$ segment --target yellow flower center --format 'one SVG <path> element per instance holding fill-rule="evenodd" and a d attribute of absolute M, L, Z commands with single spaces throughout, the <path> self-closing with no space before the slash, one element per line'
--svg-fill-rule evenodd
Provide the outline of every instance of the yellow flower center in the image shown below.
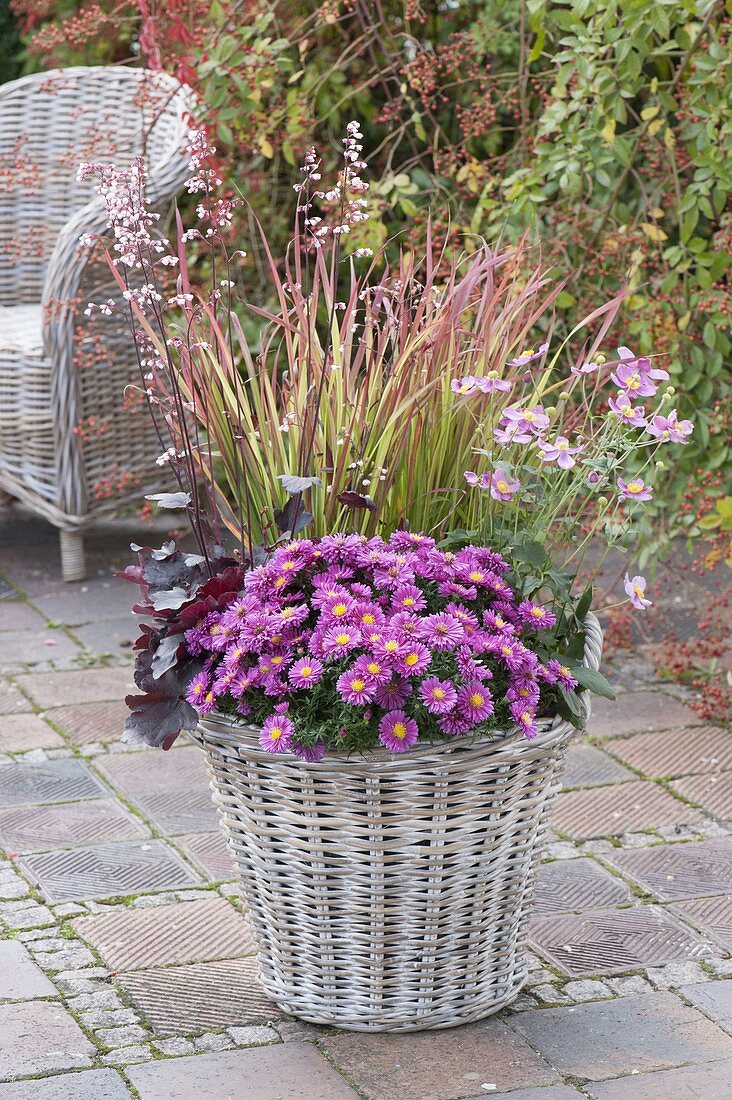
<path fill-rule="evenodd" d="M 293 570 L 296 566 L 296 562 L 292 560 L 288 560 L 282 564 L 282 569 L 288 571 Z"/>
<path fill-rule="evenodd" d="M 376 662 L 372 662 L 367 665 L 367 671 L 372 675 L 376 675 L 381 672 L 381 665 Z"/>
<path fill-rule="evenodd" d="M 539 607 L 534 607 L 531 611 L 531 615 L 537 619 L 541 619 L 544 613 L 543 609 Z"/>
<path fill-rule="evenodd" d="M 479 582 L 484 580 L 484 574 L 478 571 L 474 571 L 469 574 L 469 579 L 475 582 Z"/>
<path fill-rule="evenodd" d="M 389 640 L 385 642 L 384 648 L 388 652 L 395 652 L 398 648 L 398 642 L 394 640 Z"/>
<path fill-rule="evenodd" d="M 211 636 L 215 636 L 221 633 L 222 629 L 221 624 L 212 624 L 210 631 Z"/>
<path fill-rule="evenodd" d="M 512 650 L 510 646 L 503 646 L 502 648 L 501 646 L 501 651 L 504 656 L 511 656 L 513 651 Z"/>
<path fill-rule="evenodd" d="M 627 484 L 627 490 L 631 493 L 637 493 L 642 491 L 644 487 L 642 482 L 636 481 L 632 481 Z"/>
<path fill-rule="evenodd" d="M 633 590 L 636 596 L 642 598 L 644 597 L 645 589 L 636 583 L 633 587 Z"/>
<path fill-rule="evenodd" d="M 405 597 L 402 602 L 404 607 L 410 607 L 415 605 L 416 601 L 411 597 Z"/>
<path fill-rule="evenodd" d="M 351 681 L 351 687 L 352 691 L 356 692 L 360 692 L 364 689 L 365 685 L 365 680 L 357 678 Z"/>
<path fill-rule="evenodd" d="M 510 486 L 506 481 L 501 479 L 496 482 L 496 486 L 499 492 L 505 493 L 510 491 Z"/>
<path fill-rule="evenodd" d="M 640 388 L 641 383 L 641 379 L 639 374 L 636 374 L 629 376 L 625 383 L 626 388 L 634 391 Z"/>
<path fill-rule="evenodd" d="M 347 614 L 347 609 L 346 605 L 342 603 L 338 603 L 332 607 L 332 614 L 336 617 L 342 617 Z"/>
<path fill-rule="evenodd" d="M 350 635 L 346 633 L 339 633 L 336 638 L 336 643 L 339 645 L 345 645 L 349 643 L 350 639 Z"/>
<path fill-rule="evenodd" d="M 407 730 L 406 725 L 400 722 L 396 722 L 393 727 L 393 733 L 398 739 L 402 739 L 406 736 Z"/>
<path fill-rule="evenodd" d="M 570 675 L 570 669 L 566 666 L 560 666 L 560 671 L 562 675 L 566 676 Z"/>
<path fill-rule="evenodd" d="M 475 692 L 470 695 L 470 705 L 476 708 L 482 706 L 484 702 L 484 697 L 481 693 Z"/>
<path fill-rule="evenodd" d="M 273 656 L 271 659 L 272 664 L 276 666 L 280 665 L 284 659 L 282 656 Z"/>
<path fill-rule="evenodd" d="M 287 619 L 291 618 L 294 614 L 294 608 L 290 607 L 282 609 L 281 616 L 283 619 Z"/>
<path fill-rule="evenodd" d="M 312 666 L 304 666 L 300 671 L 299 675 L 303 678 L 311 677 L 312 673 Z"/>
<path fill-rule="evenodd" d="M 283 587 L 286 583 L 286 579 L 284 576 L 280 576 L 275 579 L 274 584 L 275 588 Z"/>
<path fill-rule="evenodd" d="M 535 414 L 528 410 L 524 412 L 524 419 L 530 423 L 534 422 L 536 418 Z"/>
<path fill-rule="evenodd" d="M 270 731 L 270 739 L 276 741 L 280 739 L 282 735 L 282 729 L 279 727 L 272 727 Z"/>
<path fill-rule="evenodd" d="M 210 690 L 206 695 L 205 698 L 205 703 L 209 703 L 213 702 L 213 694 Z"/>
<path fill-rule="evenodd" d="M 365 613 L 362 617 L 362 622 L 366 625 L 372 625 L 376 622 L 375 617 L 372 613 Z"/>
<path fill-rule="evenodd" d="M 446 693 L 443 689 L 439 687 L 435 687 L 432 692 L 433 698 L 437 700 L 441 700 L 445 698 Z"/>
<path fill-rule="evenodd" d="M 414 666 L 419 660 L 419 655 L 413 652 L 407 655 L 405 659 L 405 664 L 409 666 Z"/>

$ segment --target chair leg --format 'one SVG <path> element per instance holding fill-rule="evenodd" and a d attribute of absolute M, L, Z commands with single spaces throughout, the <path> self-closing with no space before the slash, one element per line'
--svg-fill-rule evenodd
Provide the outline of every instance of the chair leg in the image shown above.
<path fill-rule="evenodd" d="M 60 542 L 61 564 L 63 580 L 67 582 L 82 581 L 86 576 L 83 534 L 74 531 L 61 530 L 59 531 Z"/>

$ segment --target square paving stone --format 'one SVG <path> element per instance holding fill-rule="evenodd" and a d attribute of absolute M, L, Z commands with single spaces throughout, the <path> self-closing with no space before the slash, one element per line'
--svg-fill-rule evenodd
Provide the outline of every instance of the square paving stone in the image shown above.
<path fill-rule="evenodd" d="M 575 839 L 598 837 L 680 824 L 690 824 L 703 819 L 700 812 L 678 800 L 661 787 L 649 781 L 637 781 L 606 787 L 560 792 L 554 805 L 552 823 L 554 829 Z"/>
<path fill-rule="evenodd" d="M 644 731 L 666 730 L 676 727 L 693 726 L 702 724 L 701 720 L 693 711 L 671 695 L 657 691 L 644 690 L 622 693 L 613 701 L 602 698 L 593 698 L 589 732 L 592 736 L 604 738 Z"/>
<path fill-rule="evenodd" d="M 184 1100 L 190 1096 L 204 1097 L 208 1100 L 358 1100 L 357 1094 L 311 1043 L 292 1043 L 159 1061 L 128 1067 L 127 1074 L 142 1100 Z"/>
<path fill-rule="evenodd" d="M 567 761 L 561 784 L 565 788 L 588 787 L 631 780 L 635 777 L 630 771 L 596 747 L 584 744 L 570 746 L 567 755 Z"/>
<path fill-rule="evenodd" d="M 252 953 L 254 946 L 250 927 L 246 919 L 226 900 L 215 896 L 210 899 L 144 909 L 127 909 L 77 920 L 73 924 L 80 936 L 94 946 L 111 969 L 117 971 L 232 958 Z"/>
<path fill-rule="evenodd" d="M 0 715 L 32 712 L 32 705 L 22 692 L 13 685 L 3 681 L 0 685 Z"/>
<path fill-rule="evenodd" d="M 17 677 L 17 683 L 40 707 L 55 707 L 65 704 L 76 704 L 85 702 L 114 701 L 120 700 L 134 688 L 131 668 L 94 668 L 65 672 L 33 673 Z"/>
<path fill-rule="evenodd" d="M 703 1063 L 732 1057 L 732 1038 L 696 1010 L 685 1005 L 671 993 L 658 993 L 517 1014 L 511 1024 L 545 1057 L 562 1073 L 596 1082 L 608 1077 L 673 1067 L 689 1063 Z M 646 1095 L 639 1087 L 635 1098 Z"/>
<path fill-rule="evenodd" d="M 609 974 L 708 955 L 710 950 L 686 929 L 663 913 L 648 907 L 643 908 L 598 910 L 578 915 L 536 917 L 531 924 L 530 939 L 534 946 L 565 973 L 574 977 L 599 974 Z"/>
<path fill-rule="evenodd" d="M 322 1035 L 322 1045 L 333 1061 L 370 1100 L 416 1100 L 472 1097 L 484 1082 L 495 1084 L 499 1093 L 515 1087 L 548 1085 L 558 1081 L 557 1073 L 502 1021 L 490 1019 L 452 1029 L 411 1033 L 372 1034 L 342 1032 Z"/>
<path fill-rule="evenodd" d="M 176 841 L 212 881 L 218 882 L 235 880 L 237 873 L 223 833 L 220 828 L 215 832 L 185 835 L 176 837 Z"/>
<path fill-rule="evenodd" d="M 0 811 L 0 847 L 13 854 L 50 850 L 65 847 L 80 847 L 94 842 L 103 843 L 135 839 L 148 836 L 149 832 L 143 824 L 126 812 L 118 802 L 110 797 L 91 801 L 75 802 L 39 807 L 27 807 Z"/>
<path fill-rule="evenodd" d="M 732 1031 L 732 979 L 727 979 L 684 986 L 680 987 L 679 992 L 723 1028 L 728 1031 Z M 732 1087 L 732 1075 L 729 1083 Z"/>
<path fill-rule="evenodd" d="M 538 872 L 534 909 L 536 913 L 567 912 L 604 908 L 620 904 L 629 900 L 630 892 L 623 882 L 616 879 L 592 860 L 587 858 L 557 860 L 541 865 Z"/>
<path fill-rule="evenodd" d="M 212 800 L 210 788 L 207 784 L 204 788 L 193 788 L 134 795 L 132 800 L 141 813 L 155 824 L 164 834 L 174 834 L 209 830 L 214 831 L 220 829 L 218 814 Z"/>
<path fill-rule="evenodd" d="M 46 1000 L 0 1006 L 0 1080 L 26 1075 L 38 1075 L 46 1071 L 77 1068 L 88 1066 L 96 1050 L 70 1015 L 58 1004 Z"/>
<path fill-rule="evenodd" d="M 37 1080 L 22 1081 L 0 1085 L 0 1100 L 130 1100 L 131 1094 L 117 1073 L 111 1069 L 101 1069 L 62 1074 Z"/>
<path fill-rule="evenodd" d="M 61 736 L 39 717 L 34 714 L 19 714 L 4 716 L 0 722 L 0 753 L 16 753 L 28 751 L 40 748 L 56 748 L 65 746 L 65 742 Z"/>
<path fill-rule="evenodd" d="M 684 797 L 700 806 L 706 811 L 722 821 L 732 821 L 732 772 L 726 772 L 716 775 L 699 775 L 682 778 L 673 783 L 672 787 Z M 730 741 L 732 741 L 732 734 L 728 734 Z"/>
<path fill-rule="evenodd" d="M 649 776 L 656 778 L 676 777 L 689 774 L 708 773 L 732 768 L 732 737 L 729 732 L 715 727 L 710 726 L 683 730 L 670 730 L 647 734 L 639 734 L 626 739 L 615 739 L 605 742 L 603 747 L 631 766 Z"/>
<path fill-rule="evenodd" d="M 605 857 L 624 873 L 663 900 L 674 900 L 732 893 L 732 837 L 723 837 L 701 842 L 661 845 L 630 851 L 613 851 Z"/>
<path fill-rule="evenodd" d="M 20 865 L 37 884 L 47 899 L 56 902 L 101 898 L 185 887 L 199 884 L 199 880 L 177 855 L 161 841 L 150 841 L 141 843 L 111 844 L 25 856 L 19 860 Z"/>
<path fill-rule="evenodd" d="M 688 900 L 675 903 L 668 908 L 677 912 L 706 933 L 710 934 L 732 952 L 732 894 L 722 896 Z"/>
<path fill-rule="evenodd" d="M 732 1061 L 726 1061 L 630 1076 L 591 1086 L 588 1090 L 590 1096 L 597 1100 L 648 1100 L 727 1100 L 732 1093 Z"/>
<path fill-rule="evenodd" d="M 147 794 L 162 791 L 196 787 L 209 790 L 209 779 L 203 752 L 195 746 L 189 746 L 164 752 L 156 748 L 133 753 L 123 753 L 113 756 L 107 756 L 96 762 L 99 768 L 119 790 L 132 795 L 140 793 Z"/>
<path fill-rule="evenodd" d="M 0 632 L 0 665 L 10 668 L 14 668 L 19 672 L 25 672 L 25 666 L 34 666 L 47 667 L 50 662 L 54 662 L 58 668 L 59 663 L 67 663 L 73 658 L 80 655 L 81 651 L 77 643 L 61 632 L 51 629 L 25 630 L 9 633 Z"/>
<path fill-rule="evenodd" d="M 108 794 L 107 790 L 85 765 L 74 759 L 58 759 L 40 763 L 17 763 L 0 767 L 0 807 L 5 807 L 60 802 L 101 797 Z"/>
<path fill-rule="evenodd" d="M 165 1035 L 188 1034 L 277 1018 L 283 1015 L 275 1004 L 267 998 L 260 984 L 256 959 L 248 958 L 117 974 L 117 978 L 157 1033 Z"/>
<path fill-rule="evenodd" d="M 3 600 L 0 604 L 0 632 L 13 632 L 28 629 L 41 629 L 45 624 L 43 617 L 29 604 L 16 600 Z"/>
<path fill-rule="evenodd" d="M 121 738 L 128 709 L 123 701 L 90 703 L 54 708 L 46 711 L 46 716 L 62 729 L 75 744 L 87 744 L 96 742 L 117 741 Z"/>
<path fill-rule="evenodd" d="M 58 996 L 58 991 L 34 962 L 24 945 L 17 941 L 0 942 L 0 1000 L 29 1000 L 41 997 L 51 997 Z"/>

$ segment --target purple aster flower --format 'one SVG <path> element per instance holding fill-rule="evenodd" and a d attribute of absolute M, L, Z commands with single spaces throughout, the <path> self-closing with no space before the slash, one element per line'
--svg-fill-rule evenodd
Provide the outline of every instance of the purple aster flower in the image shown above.
<path fill-rule="evenodd" d="M 378 686 L 375 693 L 375 702 L 381 707 L 386 708 L 401 708 L 412 693 L 412 686 L 406 678 L 397 676 L 389 682 Z"/>
<path fill-rule="evenodd" d="M 651 487 L 646 485 L 642 479 L 638 478 L 632 479 L 626 483 L 622 479 L 618 477 L 617 484 L 622 499 L 629 499 L 642 501 L 646 501 L 652 499 L 653 493 Z"/>
<path fill-rule="evenodd" d="M 513 384 L 513 380 L 502 379 L 497 371 L 491 370 L 483 377 L 476 377 L 474 380 L 475 386 L 483 393 L 489 394 L 495 392 L 510 392 Z"/>
<path fill-rule="evenodd" d="M 520 678 L 513 681 L 506 690 L 506 697 L 509 702 L 519 702 L 525 708 L 535 709 L 539 701 L 540 695 L 540 688 L 537 682 L 529 679 Z"/>
<path fill-rule="evenodd" d="M 395 663 L 397 669 L 402 673 L 408 676 L 414 676 L 420 674 L 428 668 L 432 659 L 432 654 L 426 646 L 419 642 L 411 642 L 406 645 L 404 652 Z"/>
<path fill-rule="evenodd" d="M 541 460 L 545 462 L 554 462 L 563 469 L 570 469 L 576 465 L 576 461 L 573 456 L 585 450 L 584 444 L 572 448 L 568 439 L 563 436 L 559 436 L 552 442 L 537 439 L 537 445 L 541 452 Z"/>
<path fill-rule="evenodd" d="M 355 663 L 354 668 L 360 675 L 366 678 L 369 683 L 378 687 L 389 683 L 391 676 L 391 670 L 383 661 L 379 660 L 376 656 L 367 654 L 359 657 Z"/>
<path fill-rule="evenodd" d="M 321 741 L 317 741 L 313 746 L 304 745 L 295 741 L 290 743 L 289 747 L 289 751 L 298 758 L 309 763 L 316 763 L 321 761 L 325 754 L 325 744 Z"/>
<path fill-rule="evenodd" d="M 400 710 L 394 710 L 384 715 L 379 724 L 379 741 L 389 750 L 395 752 L 405 751 L 417 741 L 419 733 L 417 722 Z"/>
<path fill-rule="evenodd" d="M 538 630 L 553 627 L 556 623 L 556 616 L 549 609 L 536 604 L 529 600 L 520 602 L 517 609 L 521 622 Z"/>
<path fill-rule="evenodd" d="M 453 393 L 460 396 L 465 395 L 469 395 L 475 392 L 476 388 L 476 379 L 471 376 L 467 376 L 461 379 L 453 379 L 451 382 L 451 389 Z"/>
<path fill-rule="evenodd" d="M 374 655 L 388 666 L 392 667 L 406 655 L 408 646 L 406 642 L 399 638 L 392 636 L 384 635 L 373 644 Z"/>
<path fill-rule="evenodd" d="M 539 666 L 538 672 L 542 679 L 549 684 L 554 684 L 558 683 L 569 690 L 573 689 L 577 686 L 578 682 L 573 676 L 569 667 L 560 663 L 562 662 L 555 658 L 547 662 L 546 666 Z"/>
<path fill-rule="evenodd" d="M 423 681 L 418 690 L 418 694 L 429 712 L 433 714 L 446 714 L 453 708 L 457 699 L 457 691 L 450 680 L 441 680 L 436 677 L 429 677 Z"/>
<path fill-rule="evenodd" d="M 494 608 L 483 613 L 483 623 L 486 628 L 491 631 L 498 631 L 511 634 L 515 633 L 515 625 Z"/>
<path fill-rule="evenodd" d="M 476 725 L 486 720 L 493 712 L 493 700 L 489 689 L 480 681 L 473 681 L 460 688 L 457 698 L 456 709 L 468 719 L 472 725 Z"/>
<path fill-rule="evenodd" d="M 376 685 L 368 680 L 361 672 L 352 669 L 343 673 L 339 678 L 336 685 L 337 690 L 344 702 L 353 705 L 362 706 L 374 700 Z"/>
<path fill-rule="evenodd" d="M 451 712 L 438 718 L 438 724 L 441 731 L 450 736 L 455 736 L 462 735 L 468 732 L 472 729 L 472 722 L 456 709 Z"/>
<path fill-rule="evenodd" d="M 455 615 L 444 612 L 426 617 L 420 622 L 419 635 L 423 642 L 438 650 L 447 650 L 452 649 L 461 644 L 465 637 L 465 630 L 463 625 Z"/>
<path fill-rule="evenodd" d="M 259 737 L 259 745 L 266 753 L 276 754 L 288 751 L 294 730 L 293 722 L 283 714 L 274 714 L 267 718 L 263 723 Z"/>
<path fill-rule="evenodd" d="M 477 616 L 461 603 L 452 602 L 446 605 L 444 611 L 458 620 L 462 626 L 466 635 L 479 629 L 479 624 Z"/>
<path fill-rule="evenodd" d="M 392 595 L 392 606 L 394 610 L 406 611 L 413 613 L 423 610 L 426 606 L 426 601 L 422 592 L 419 588 L 412 584 L 399 586 Z"/>
<path fill-rule="evenodd" d="M 303 657 L 297 661 L 290 669 L 288 673 L 288 678 L 291 684 L 297 688 L 306 688 L 310 687 L 319 681 L 322 675 L 324 666 L 318 659 L 309 657 Z"/>
<path fill-rule="evenodd" d="M 361 634 L 356 628 L 345 625 L 340 625 L 329 628 L 322 636 L 322 652 L 327 656 L 335 658 L 341 657 L 349 653 L 361 643 Z"/>
<path fill-rule="evenodd" d="M 260 675 L 253 669 L 244 669 L 237 674 L 230 686 L 230 694 L 236 698 L 242 697 L 251 688 L 260 683 Z"/>
<path fill-rule="evenodd" d="M 549 343 L 543 343 L 537 349 L 531 348 L 524 350 L 514 359 L 508 361 L 508 365 L 512 367 L 520 367 L 539 359 L 545 354 L 549 347 Z"/>
<path fill-rule="evenodd" d="M 490 479 L 490 494 L 493 499 L 504 501 L 511 501 L 513 497 L 520 487 L 520 481 L 516 478 L 511 478 L 502 467 L 497 467 Z"/>
<path fill-rule="evenodd" d="M 199 711 L 207 696 L 210 692 L 211 684 L 211 679 L 206 673 L 202 672 L 193 677 L 187 688 L 185 696 L 188 703 Z M 210 700 L 213 704 L 213 695 Z"/>
<path fill-rule="evenodd" d="M 514 721 L 521 730 L 526 738 L 530 739 L 536 736 L 538 732 L 538 727 L 536 723 L 536 715 L 534 711 L 520 702 L 510 703 L 509 710 Z"/>
<path fill-rule="evenodd" d="M 644 577 L 638 575 L 632 578 L 632 580 L 626 572 L 624 580 L 624 587 L 631 603 L 637 610 L 643 610 L 652 605 L 652 601 L 645 596 L 646 586 L 647 583 Z"/>
<path fill-rule="evenodd" d="M 397 636 L 403 639 L 405 642 L 418 637 L 418 632 L 422 619 L 417 615 L 406 612 L 402 612 L 393 616 L 391 620 L 391 631 Z"/>
<path fill-rule="evenodd" d="M 688 420 L 678 421 L 678 411 L 672 410 L 667 417 L 655 415 L 646 427 L 647 433 L 662 441 L 685 444 L 689 435 L 694 431 L 694 424 Z"/>
<path fill-rule="evenodd" d="M 385 616 L 381 607 L 376 603 L 369 600 L 358 602 L 354 610 L 352 618 L 355 623 L 366 633 L 371 631 L 381 626 L 385 621 Z"/>
<path fill-rule="evenodd" d="M 645 412 L 643 406 L 633 407 L 629 397 L 625 392 L 619 392 L 615 398 L 610 398 L 608 402 L 609 408 L 625 423 L 635 427 L 645 427 L 646 423 Z"/>
<path fill-rule="evenodd" d="M 356 606 L 356 601 L 349 595 L 346 595 L 333 598 L 327 598 L 321 605 L 321 620 L 324 626 L 327 621 L 344 622 L 350 621 L 351 614 Z"/>

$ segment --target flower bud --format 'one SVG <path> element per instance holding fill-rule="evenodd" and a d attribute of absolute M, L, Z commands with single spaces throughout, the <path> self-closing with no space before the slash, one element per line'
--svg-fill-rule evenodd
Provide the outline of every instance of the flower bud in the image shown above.
<path fill-rule="evenodd" d="M 660 470 L 666 469 L 665 468 L 665 463 L 661 460 L 657 460 L 655 463 L 655 467 Z"/>
<path fill-rule="evenodd" d="M 597 364 L 602 365 L 606 362 L 606 357 L 603 353 L 599 353 L 594 356 L 594 360 Z"/>
<path fill-rule="evenodd" d="M 598 499 L 598 503 L 601 507 L 605 507 L 608 503 L 608 498 L 605 496 L 600 496 Z"/>
<path fill-rule="evenodd" d="M 569 400 L 570 396 L 569 392 L 565 391 L 563 391 L 559 394 L 558 399 L 560 401 L 564 401 Z"/>
<path fill-rule="evenodd" d="M 672 386 L 668 386 L 665 391 L 667 395 L 672 396 L 676 393 L 675 387 Z"/>
<path fill-rule="evenodd" d="M 556 414 L 557 410 L 556 406 L 550 406 L 545 409 L 546 414 L 550 416 L 552 416 Z"/>

